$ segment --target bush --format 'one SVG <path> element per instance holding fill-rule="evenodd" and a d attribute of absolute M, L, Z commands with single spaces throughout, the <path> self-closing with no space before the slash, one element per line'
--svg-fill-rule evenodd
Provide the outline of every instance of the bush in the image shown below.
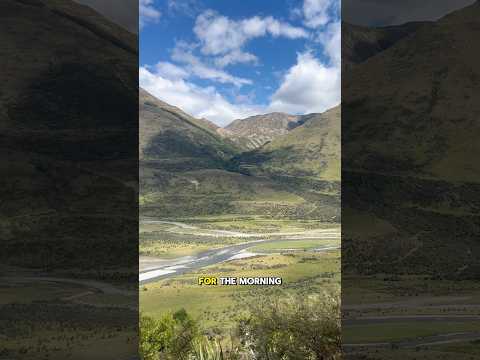
<path fill-rule="evenodd" d="M 140 352 L 142 360 L 292 360 L 331 360 L 340 359 L 341 344 L 340 323 L 340 309 L 338 296 L 325 295 L 305 297 L 295 296 L 273 300 L 266 298 L 262 301 L 251 306 L 249 316 L 238 323 L 236 335 L 230 337 L 230 343 L 217 337 L 208 337 L 199 333 L 197 323 L 182 309 L 173 314 L 167 314 L 158 321 L 143 315 L 140 319 Z"/>
<path fill-rule="evenodd" d="M 324 360 L 339 359 L 341 350 L 340 313 L 339 298 L 326 295 L 305 298 L 295 297 L 273 300 L 267 299 L 262 303 L 252 307 L 250 316 L 239 325 L 240 334 L 246 347 L 250 349 L 254 355 L 254 359 L 283 360 Z"/>
<path fill-rule="evenodd" d="M 184 309 L 182 309 L 173 314 L 168 314 L 159 320 L 155 320 L 147 316 L 141 315 L 140 320 L 140 342 L 139 347 L 141 359 L 146 360 L 174 359 L 179 360 L 188 359 L 190 353 L 192 349 L 193 340 L 198 336 L 198 329 L 196 324 L 190 317 Z"/>

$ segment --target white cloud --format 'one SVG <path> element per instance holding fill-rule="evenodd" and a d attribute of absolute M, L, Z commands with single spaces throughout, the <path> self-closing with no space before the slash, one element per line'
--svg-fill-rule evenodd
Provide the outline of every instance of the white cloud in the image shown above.
<path fill-rule="evenodd" d="M 317 28 L 325 25 L 329 23 L 331 19 L 330 11 L 338 11 L 340 4 L 340 0 L 304 0 L 303 6 L 301 10 L 296 12 L 301 12 L 304 18 L 304 24 L 311 28 Z"/>
<path fill-rule="evenodd" d="M 325 31 L 319 33 L 317 37 L 317 41 L 321 43 L 324 49 L 324 53 L 330 60 L 335 66 L 339 66 L 341 62 L 341 24 L 340 20 L 335 22 L 331 22 L 326 28 Z"/>
<path fill-rule="evenodd" d="M 201 50 L 204 55 L 224 56 L 218 61 L 220 65 L 226 65 L 234 63 L 231 59 L 233 59 L 234 54 L 242 54 L 243 58 L 236 62 L 249 62 L 254 60 L 253 55 L 246 53 L 241 50 L 244 45 L 251 39 L 269 35 L 275 37 L 285 37 L 291 39 L 306 38 L 310 35 L 302 28 L 293 26 L 287 23 L 277 20 L 270 16 L 266 17 L 262 17 L 256 16 L 251 18 L 240 20 L 233 20 L 219 14 L 211 10 L 207 10 L 198 16 L 195 24 L 194 31 L 201 43 Z"/>
<path fill-rule="evenodd" d="M 282 83 L 277 91 L 273 94 L 269 108 L 270 111 L 281 111 L 291 113 L 304 113 L 322 112 L 337 105 L 340 101 L 341 85 L 340 65 L 327 66 L 314 57 L 310 52 L 297 55 L 297 63 L 291 67 L 285 76 Z"/>
<path fill-rule="evenodd" d="M 233 50 L 233 51 L 223 56 L 215 58 L 215 65 L 221 68 L 238 63 L 249 63 L 258 64 L 258 58 L 254 55 L 250 53 L 239 50 Z"/>
<path fill-rule="evenodd" d="M 222 70 L 207 65 L 192 53 L 192 47 L 188 44 L 179 42 L 172 52 L 172 59 L 177 62 L 184 64 L 189 73 L 202 79 L 206 79 L 226 84 L 229 83 L 239 87 L 245 85 L 252 84 L 251 80 L 234 76 Z"/>
<path fill-rule="evenodd" d="M 140 28 L 143 28 L 147 23 L 152 22 L 157 22 L 159 19 L 161 15 L 160 11 L 157 10 L 154 5 L 154 0 L 140 0 L 139 3 Z"/>
<path fill-rule="evenodd" d="M 282 111 L 292 113 L 303 113 L 322 112 L 339 104 L 341 99 L 341 24 L 335 14 L 340 7 L 340 0 L 304 0 L 302 8 L 295 9 L 294 13 L 302 17 L 305 25 L 311 28 L 316 28 L 314 42 L 321 44 L 324 57 L 322 60 L 315 58 L 312 52 L 308 51 L 297 55 L 297 62 L 287 72 L 284 76 L 280 86 L 271 97 L 269 111 Z"/>
<path fill-rule="evenodd" d="M 336 0 L 322 1 L 305 0 L 303 8 L 297 8 L 306 26 L 316 27 L 308 32 L 304 29 L 277 20 L 270 16 L 266 17 L 257 16 L 241 20 L 233 20 L 209 10 L 197 17 L 194 31 L 200 42 L 195 44 L 178 41 L 171 53 L 171 60 L 167 62 L 159 62 L 156 66 L 140 68 L 140 85 L 163 101 L 180 108 L 198 118 L 206 118 L 221 126 L 226 125 L 236 119 L 274 111 L 301 114 L 316 112 L 322 112 L 339 104 L 341 89 L 341 40 L 341 28 L 339 20 L 331 15 L 330 7 Z M 249 63 L 256 64 L 260 60 L 254 55 L 242 49 L 250 39 L 265 36 L 294 38 L 307 38 L 309 46 L 320 45 L 324 56 L 316 58 L 312 50 L 297 54 L 297 61 L 282 76 L 280 85 L 271 97 L 269 104 L 255 104 L 255 87 L 251 87 L 247 95 L 241 86 L 253 84 L 252 80 L 236 76 L 224 70 L 226 66 L 238 63 Z M 232 84 L 229 95 L 214 86 L 199 87 L 194 81 L 198 78 L 224 84 Z"/>
<path fill-rule="evenodd" d="M 190 75 L 189 74 L 186 70 L 172 63 L 168 62 L 158 62 L 155 67 L 156 73 L 165 78 L 173 80 L 186 78 Z"/>
<path fill-rule="evenodd" d="M 177 106 L 188 113 L 197 118 L 206 118 L 221 126 L 225 125 L 236 119 L 251 116 L 261 112 L 261 107 L 254 106 L 246 104 L 242 105 L 236 105 L 229 102 L 211 86 L 202 88 L 192 83 L 179 78 L 175 79 L 168 79 L 142 66 L 139 71 L 139 77 L 140 86 L 155 96 L 171 105 Z"/>
<path fill-rule="evenodd" d="M 177 14 L 184 15 L 189 17 L 193 17 L 200 12 L 201 4 L 196 0 L 168 0 L 167 5 L 168 11 L 172 14 L 176 15 Z"/>

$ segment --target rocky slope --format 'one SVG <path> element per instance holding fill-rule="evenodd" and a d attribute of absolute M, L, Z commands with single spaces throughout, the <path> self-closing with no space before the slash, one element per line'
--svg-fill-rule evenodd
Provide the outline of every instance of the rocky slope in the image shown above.
<path fill-rule="evenodd" d="M 285 135 L 276 137 L 274 140 L 255 150 L 241 154 L 233 160 L 241 171 L 256 174 L 270 174 L 303 177 L 310 177 L 330 181 L 340 181 L 340 146 L 341 140 L 340 136 L 341 114 L 340 107 L 338 106 L 321 114 L 312 114 L 298 117 L 299 121 L 294 123 L 296 127 L 289 131 Z"/>
<path fill-rule="evenodd" d="M 229 137 L 234 141 L 249 149 L 255 149 L 274 139 L 287 133 L 291 129 L 295 127 L 300 118 L 299 116 L 291 115 L 283 113 L 267 113 L 269 114 L 258 115 L 243 119 L 236 120 L 226 126 L 223 135 Z"/>

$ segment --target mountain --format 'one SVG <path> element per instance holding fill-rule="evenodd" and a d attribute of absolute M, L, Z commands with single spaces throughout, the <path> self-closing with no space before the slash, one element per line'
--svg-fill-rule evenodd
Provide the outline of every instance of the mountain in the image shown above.
<path fill-rule="evenodd" d="M 467 278 L 478 277 L 480 269 L 478 237 L 480 198 L 480 163 L 475 159 L 479 151 L 480 124 L 478 120 L 480 112 L 480 72 L 478 65 L 480 59 L 479 28 L 480 2 L 455 12 L 435 22 L 427 24 L 356 66 L 344 74 L 343 109 L 342 134 L 343 197 L 347 206 L 344 210 L 345 232 L 346 258 L 345 265 L 364 272 L 418 273 Z M 365 223 L 382 225 L 365 231 Z"/>
<path fill-rule="evenodd" d="M 201 118 L 197 120 L 200 122 L 206 127 L 215 132 L 219 133 L 219 135 L 221 135 L 221 131 L 218 130 L 222 128 L 205 118 Z"/>
<path fill-rule="evenodd" d="M 255 149 L 274 139 L 287 133 L 291 128 L 295 127 L 296 122 L 299 120 L 299 116 L 276 112 L 262 115 L 258 115 L 246 118 L 247 119 L 239 119 L 234 121 L 225 127 L 225 136 L 229 137 L 234 141 L 242 145 L 248 149 Z"/>
<path fill-rule="evenodd" d="M 182 111 L 155 98 L 140 88 L 139 116 L 140 120 L 140 213 L 142 217 L 176 218 L 215 215 L 248 216 L 282 218 L 295 218 L 320 219 L 324 221 L 338 221 L 339 215 L 338 198 L 324 193 L 325 184 L 316 185 L 320 189 L 318 194 L 310 194 L 307 186 L 300 186 L 295 184 L 298 174 L 291 170 L 292 178 L 288 181 L 268 176 L 252 176 L 236 169 L 232 161 L 245 150 L 232 142 L 229 137 L 221 136 L 219 132 L 220 128 L 216 129 L 204 120 L 195 119 Z M 310 126 L 321 136 L 321 128 L 313 121 L 305 121 L 304 127 Z"/>
<path fill-rule="evenodd" d="M 140 89 L 139 107 L 140 125 L 140 159 L 147 161 L 164 162 L 166 166 L 183 163 L 184 164 L 190 163 L 194 166 L 210 167 L 217 168 L 222 166 L 222 162 L 226 161 L 234 155 L 238 150 L 234 144 L 223 138 L 212 129 L 212 124 L 203 120 L 196 119 L 177 108 L 169 105 L 157 99 L 144 90 Z"/>
<path fill-rule="evenodd" d="M 295 127 L 282 136 L 278 136 L 270 142 L 255 150 L 241 154 L 232 160 L 241 171 L 253 174 L 270 174 L 303 177 L 310 177 L 330 181 L 340 181 L 340 146 L 341 138 L 340 134 L 341 114 L 340 105 L 321 114 L 313 114 L 296 117 Z"/>

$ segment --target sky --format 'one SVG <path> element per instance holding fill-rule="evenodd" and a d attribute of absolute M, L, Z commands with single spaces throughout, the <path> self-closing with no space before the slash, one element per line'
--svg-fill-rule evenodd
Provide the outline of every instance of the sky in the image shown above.
<path fill-rule="evenodd" d="M 340 27 L 340 0 L 231 0 L 227 1 L 207 0 L 140 0 L 140 59 L 139 80 L 142 87 L 160 99 L 198 118 L 205 118 L 223 127 L 233 120 L 259 114 L 277 111 L 295 114 L 322 112 L 339 104 L 341 88 L 340 61 L 341 36 Z"/>
<path fill-rule="evenodd" d="M 275 111 L 299 114 L 321 112 L 340 103 L 340 0 L 121 0 L 75 0 L 93 8 L 134 33 L 140 32 L 140 85 L 161 99 L 199 118 L 203 117 L 223 126 L 235 119 Z M 343 0 L 342 15 L 345 21 L 363 25 L 380 26 L 399 24 L 411 21 L 435 20 L 452 11 L 471 4 L 476 0 Z"/>

